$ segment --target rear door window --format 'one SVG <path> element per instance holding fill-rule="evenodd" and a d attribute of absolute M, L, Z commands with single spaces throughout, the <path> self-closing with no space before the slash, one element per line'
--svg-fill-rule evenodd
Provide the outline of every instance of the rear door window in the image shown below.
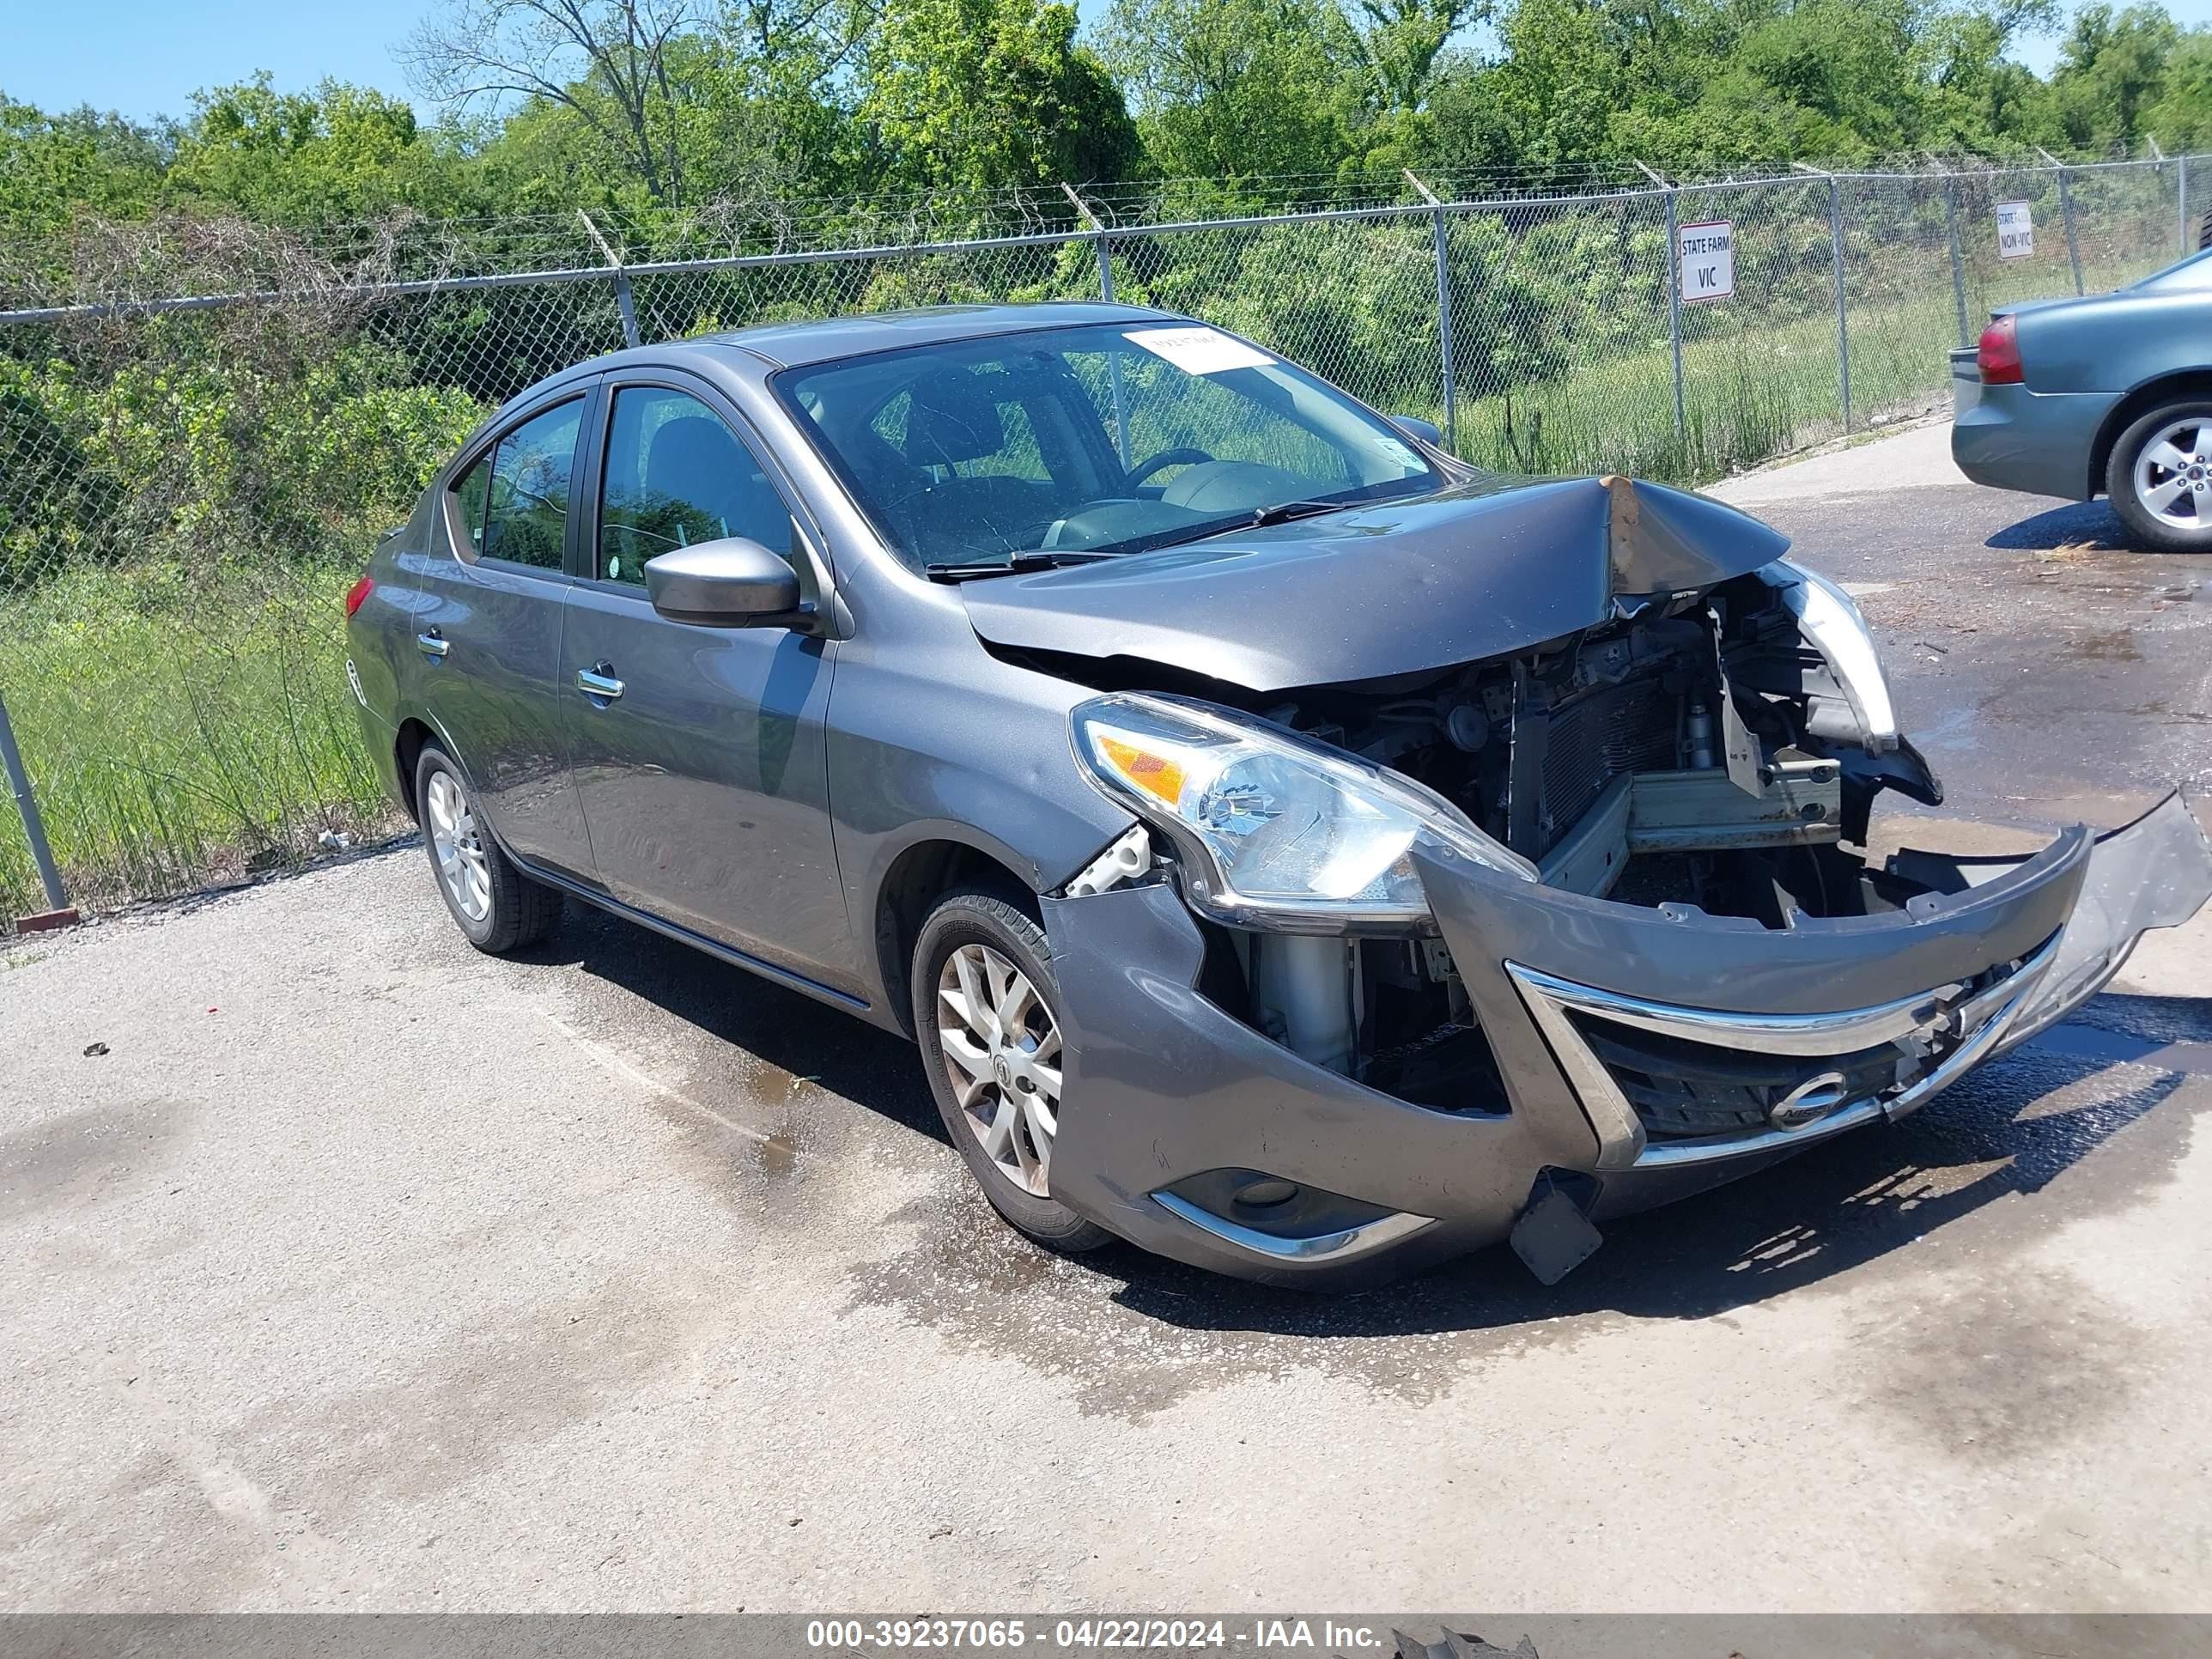
<path fill-rule="evenodd" d="M 580 397 L 539 413 L 507 432 L 454 488 L 461 527 L 477 556 L 557 573 L 563 566 L 570 487 L 585 403 Z"/>

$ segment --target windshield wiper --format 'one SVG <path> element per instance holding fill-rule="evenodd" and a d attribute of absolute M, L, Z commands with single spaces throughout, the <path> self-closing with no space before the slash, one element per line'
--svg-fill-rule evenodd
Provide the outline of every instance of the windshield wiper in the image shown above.
<path fill-rule="evenodd" d="M 1353 501 L 1316 500 L 1297 500 L 1279 503 L 1255 510 L 1248 522 L 1248 527 L 1258 528 L 1344 509 L 1359 504 Z"/>
<path fill-rule="evenodd" d="M 1257 509 L 1249 515 L 1209 521 L 1182 532 L 1143 544 L 1140 550 L 1152 550 L 1184 545 L 1242 530 L 1264 527 L 1296 520 L 1346 509 L 1364 503 L 1356 501 L 1297 500 L 1274 504 Z"/>
<path fill-rule="evenodd" d="M 923 574 L 932 580 L 951 583 L 975 578 L 1047 569 L 1095 562 L 1114 556 L 1101 552 L 1068 550 L 1035 550 L 1014 554 L 1006 560 L 964 562 L 934 562 L 925 565 Z"/>

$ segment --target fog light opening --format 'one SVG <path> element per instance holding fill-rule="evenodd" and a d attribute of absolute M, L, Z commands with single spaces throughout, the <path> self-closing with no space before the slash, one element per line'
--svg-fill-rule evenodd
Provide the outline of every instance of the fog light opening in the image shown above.
<path fill-rule="evenodd" d="M 1235 1192 L 1233 1203 L 1239 1210 L 1266 1211 L 1277 1209 L 1295 1200 L 1302 1190 L 1297 1183 L 1275 1177 L 1264 1177 L 1246 1182 Z"/>

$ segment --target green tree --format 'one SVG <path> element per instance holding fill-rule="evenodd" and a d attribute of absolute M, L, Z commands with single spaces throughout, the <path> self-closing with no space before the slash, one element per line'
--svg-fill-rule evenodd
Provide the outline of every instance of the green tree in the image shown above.
<path fill-rule="evenodd" d="M 2172 152 L 2188 152 L 2212 148 L 2212 30 L 2199 28 L 2182 34 L 2166 63 L 2163 86 L 2159 100 L 2144 118 L 2148 131 Z"/>
<path fill-rule="evenodd" d="M 13 240 L 44 240 L 63 230 L 81 212 L 124 216 L 143 212 L 158 193 L 169 155 L 165 136 L 156 129 L 127 121 L 117 113 L 98 113 L 88 106 L 55 116 L 10 99 L 0 90 L 0 233 Z"/>
<path fill-rule="evenodd" d="M 2050 83 L 2064 137 L 2075 147 L 2094 149 L 2137 143 L 2143 133 L 2143 118 L 2163 94 L 2166 62 L 2179 41 L 2179 29 L 2160 5 L 2136 3 L 2117 14 L 2100 0 L 2094 0 L 2077 10 Z"/>
<path fill-rule="evenodd" d="M 884 179 L 900 187 L 990 189 L 1129 177 L 1138 167 L 1140 149 L 1121 92 L 1100 59 L 1077 43 L 1074 7 L 1050 0 L 889 0 L 869 51 L 860 116 L 871 131 Z"/>
<path fill-rule="evenodd" d="M 411 105 L 380 92 L 327 80 L 308 93 L 277 93 L 265 71 L 248 82 L 196 94 L 192 116 L 181 125 L 166 180 L 169 194 L 220 203 L 258 219 L 282 223 L 374 215 L 401 204 L 449 213 L 459 206 L 449 177 L 452 152 L 419 126 Z"/>
<path fill-rule="evenodd" d="M 1351 33 L 1341 14 L 1325 0 L 1115 0 L 1100 31 L 1101 52 L 1130 91 L 1148 154 L 1159 171 L 1171 177 L 1234 180 L 1259 176 L 1333 173 L 1352 151 L 1346 114 L 1354 64 Z"/>
<path fill-rule="evenodd" d="M 417 88 L 458 112 L 486 106 L 504 107 L 512 100 L 564 110 L 656 203 L 679 204 L 684 197 L 683 155 L 678 138 L 679 107 L 690 90 L 672 72 L 680 40 L 698 29 L 704 17 L 704 0 L 450 0 L 445 9 L 424 19 L 403 51 Z"/>
<path fill-rule="evenodd" d="M 1514 164 L 1539 171 L 1565 163 L 1613 158 L 1613 116 L 1653 97 L 1654 87 L 1638 83 L 1631 36 L 1624 20 L 1589 0 L 1516 0 L 1499 19 L 1501 55 L 1488 63 L 1462 62 L 1431 94 L 1435 119 L 1434 163 L 1441 170 Z"/>

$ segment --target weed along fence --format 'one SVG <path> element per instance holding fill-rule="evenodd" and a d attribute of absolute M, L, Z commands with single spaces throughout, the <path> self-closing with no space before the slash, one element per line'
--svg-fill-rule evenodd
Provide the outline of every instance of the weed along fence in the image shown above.
<path fill-rule="evenodd" d="M 2212 167 L 2198 158 L 1893 174 L 1790 172 L 1717 183 L 1661 178 L 1583 195 L 1452 199 L 1409 175 L 1395 199 L 1294 214 L 1201 219 L 1115 216 L 1103 192 L 1065 191 L 1065 210 L 1010 233 L 878 246 L 749 249 L 750 231 L 702 255 L 699 228 L 568 220 L 569 241 L 548 260 L 548 224 L 355 226 L 318 237 L 204 219 L 81 227 L 66 246 L 0 252 L 0 684 L 22 766 L 10 789 L 42 808 L 49 860 L 14 805 L 0 805 L 0 917 L 162 893 L 308 856 L 329 836 L 376 828 L 386 812 L 360 746 L 343 669 L 340 599 L 374 544 L 460 438 L 495 405 L 547 373 L 610 349 L 769 320 L 941 302 L 1108 297 L 1197 315 L 1304 362 L 1380 409 L 1435 420 L 1460 455 L 1513 472 L 1618 471 L 1692 484 L 1942 398 L 1948 359 L 1996 304 L 2115 287 L 2194 248 Z"/>

